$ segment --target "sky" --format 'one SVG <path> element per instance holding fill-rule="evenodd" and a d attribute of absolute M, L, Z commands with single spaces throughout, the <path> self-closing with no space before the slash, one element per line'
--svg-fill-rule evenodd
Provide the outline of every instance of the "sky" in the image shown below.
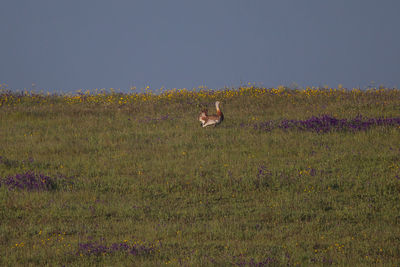
<path fill-rule="evenodd" d="M 112 88 L 125 92 L 134 86 L 140 88 L 148 86 L 152 89 L 193 88 L 204 86 L 214 89 L 238 86 L 249 83 L 268 88 L 280 86 L 323 86 L 336 87 L 340 84 L 347 88 L 365 88 L 372 85 L 400 88 L 400 0 L 204 0 L 199 1 L 181 0 L 67 0 L 2 0 L 0 4 L 0 84 L 5 82 L 10 90 L 38 90 L 64 92 Z"/>

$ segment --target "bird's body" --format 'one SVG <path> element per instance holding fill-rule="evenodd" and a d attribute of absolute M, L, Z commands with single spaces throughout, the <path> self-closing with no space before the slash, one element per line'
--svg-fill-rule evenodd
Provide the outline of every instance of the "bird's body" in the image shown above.
<path fill-rule="evenodd" d="M 219 106 L 220 102 L 218 101 L 217 100 L 215 104 L 216 106 L 216 110 L 217 114 L 215 115 L 209 115 L 207 114 L 207 110 L 203 110 L 200 114 L 199 116 L 199 120 L 201 123 L 202 127 L 205 127 L 213 125 L 215 126 L 219 124 L 223 121 L 224 117 L 222 111 L 221 111 Z"/>
<path fill-rule="evenodd" d="M 205 124 L 203 123 L 206 123 L 208 119 L 207 116 L 208 118 L 207 112 L 209 112 L 205 109 L 204 111 L 203 109 L 199 115 L 199 121 L 201 122 L 201 126 Z"/>

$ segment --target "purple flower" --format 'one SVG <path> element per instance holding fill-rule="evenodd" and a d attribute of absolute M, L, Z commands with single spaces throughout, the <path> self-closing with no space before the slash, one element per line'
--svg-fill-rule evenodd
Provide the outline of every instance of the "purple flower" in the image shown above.
<path fill-rule="evenodd" d="M 30 171 L 21 174 L 17 174 L 13 176 L 9 176 L 4 179 L 2 183 L 12 190 L 15 189 L 24 189 L 30 191 L 36 191 L 49 190 L 54 189 L 55 185 L 51 178 L 42 174 L 36 174 L 32 171 Z"/>
<path fill-rule="evenodd" d="M 271 257 L 268 257 L 263 260 L 259 261 L 256 261 L 253 257 L 251 260 L 247 261 L 243 259 L 237 262 L 236 265 L 239 266 L 258 266 L 256 267 L 266 266 L 272 264 L 276 264 L 277 262 L 277 260 Z"/>
<path fill-rule="evenodd" d="M 96 242 L 88 242 L 86 243 L 79 243 L 78 248 L 77 255 L 85 255 L 89 256 L 90 255 L 111 254 L 120 252 L 124 252 L 133 255 L 147 255 L 152 254 L 155 250 L 153 246 L 137 245 L 131 245 L 126 242 L 114 243 L 109 246 Z"/>
<path fill-rule="evenodd" d="M 376 118 L 367 118 L 359 115 L 352 119 L 339 119 L 334 117 L 330 115 L 323 115 L 318 117 L 314 116 L 308 119 L 304 120 L 290 120 L 286 119 L 279 121 L 269 121 L 258 123 L 253 125 L 253 128 L 257 130 L 270 131 L 276 129 L 289 130 L 293 130 L 310 131 L 320 133 L 325 133 L 335 131 L 349 131 L 353 132 L 358 131 L 364 131 L 376 126 L 381 126 L 385 127 L 394 126 L 400 126 L 400 117 L 390 118 L 384 118 L 380 117 Z"/>
<path fill-rule="evenodd" d="M 272 172 L 268 170 L 268 168 L 264 165 L 263 164 L 258 167 L 256 178 L 253 183 L 254 183 L 255 187 L 258 188 L 262 186 L 264 186 L 268 187 L 270 184 L 271 180 Z"/>
<path fill-rule="evenodd" d="M 50 177 L 43 174 L 37 174 L 32 171 L 28 171 L 25 173 L 20 173 L 6 177 L 6 178 L 1 179 L 1 184 L 7 186 L 9 190 L 13 190 L 20 189 L 18 190 L 39 191 L 44 191 L 55 190 L 59 182 L 68 180 L 66 176 L 60 175 L 54 177 Z M 70 180 L 68 182 L 73 184 Z"/>

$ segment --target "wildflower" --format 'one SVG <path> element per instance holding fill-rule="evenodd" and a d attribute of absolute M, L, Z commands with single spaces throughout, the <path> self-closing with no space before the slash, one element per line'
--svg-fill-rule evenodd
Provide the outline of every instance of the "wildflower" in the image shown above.
<path fill-rule="evenodd" d="M 32 171 L 28 171 L 25 173 L 20 173 L 13 176 L 9 176 L 3 179 L 2 184 L 6 185 L 10 190 L 21 189 L 19 190 L 37 191 L 52 190 L 56 189 L 58 181 L 69 182 L 67 183 L 72 183 L 69 179 L 69 178 L 61 175 L 54 177 L 50 177 L 43 174 L 37 174 Z"/>

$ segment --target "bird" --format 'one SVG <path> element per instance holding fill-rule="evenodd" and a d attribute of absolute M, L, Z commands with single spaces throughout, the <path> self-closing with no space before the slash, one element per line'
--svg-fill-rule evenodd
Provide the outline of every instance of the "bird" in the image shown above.
<path fill-rule="evenodd" d="M 221 102 L 217 101 L 215 103 L 217 115 L 208 115 L 208 111 L 205 109 L 201 111 L 198 118 L 201 123 L 201 127 L 205 127 L 213 125 L 214 127 L 222 122 L 224 118 L 224 116 L 219 106 Z"/>
<path fill-rule="evenodd" d="M 203 125 L 207 120 L 207 118 L 208 114 L 207 116 L 208 111 L 207 109 L 203 109 L 200 113 L 198 119 L 201 123 L 201 126 L 203 126 Z"/>

